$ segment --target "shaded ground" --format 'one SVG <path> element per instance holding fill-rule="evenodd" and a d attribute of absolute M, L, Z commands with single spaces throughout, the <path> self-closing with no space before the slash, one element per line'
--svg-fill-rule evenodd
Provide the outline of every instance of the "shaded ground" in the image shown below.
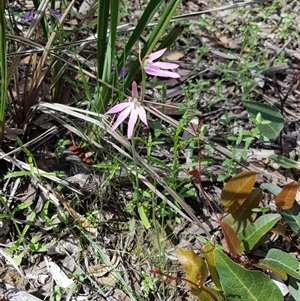
<path fill-rule="evenodd" d="M 55 157 L 55 147 L 60 139 L 73 139 L 69 132 L 61 126 L 48 137 L 40 137 L 50 128 L 58 124 L 57 120 L 39 113 L 29 125 L 29 131 L 22 132 L 28 141 L 38 137 L 40 142 L 29 147 L 40 169 L 47 172 L 65 171 L 69 187 L 56 194 L 56 200 L 47 200 L 47 192 L 51 191 L 55 181 L 48 179 L 41 185 L 40 178 L 24 177 L 20 181 L 4 179 L 0 182 L 3 197 L 9 201 L 9 211 L 2 202 L 2 209 L 6 214 L 16 208 L 13 221 L 3 216 L 0 237 L 2 258 L 1 279 L 40 298 L 60 295 L 55 289 L 49 271 L 57 264 L 65 273 L 62 279 L 54 279 L 56 284 L 75 283 L 74 288 L 63 296 L 69 301 L 71 296 L 78 300 L 195 300 L 189 294 L 185 282 L 175 281 L 165 285 L 160 278 L 149 274 L 149 269 L 156 267 L 175 276 L 183 276 L 183 271 L 176 258 L 175 250 L 178 246 L 199 251 L 202 243 L 196 238 L 208 231 L 211 235 L 218 230 L 217 218 L 211 211 L 194 182 L 193 193 L 185 200 L 195 214 L 197 222 L 184 211 L 193 222 L 186 220 L 175 211 L 171 211 L 169 215 L 151 217 L 151 228 L 147 229 L 140 223 L 137 212 L 128 207 L 134 197 L 130 177 L 120 169 L 106 185 L 102 185 L 111 174 L 92 165 L 102 162 L 89 161 L 82 152 L 88 153 L 87 149 L 70 145 L 58 162 Z M 299 135 L 299 119 L 298 90 L 300 75 L 298 48 L 299 30 L 299 4 L 295 1 L 262 1 L 258 4 L 244 5 L 238 9 L 228 8 L 177 21 L 185 27 L 183 33 L 172 50 L 166 54 L 166 59 L 180 63 L 179 73 L 183 76 L 178 80 L 167 80 L 167 102 L 186 105 L 193 99 L 191 113 L 203 121 L 208 130 L 202 145 L 214 145 L 215 151 L 204 151 L 204 156 L 211 159 L 203 171 L 202 183 L 211 199 L 217 213 L 221 213 L 220 194 L 223 183 L 220 179 L 248 167 L 261 173 L 257 185 L 264 180 L 280 184 L 285 183 L 287 178 L 299 179 L 298 172 L 294 170 L 283 170 L 266 159 L 271 153 L 280 153 L 292 159 L 298 159 Z M 224 166 L 225 159 L 233 155 L 225 148 L 229 143 L 239 151 L 244 150 L 244 144 L 236 145 L 227 137 L 237 137 L 241 128 L 250 130 L 253 126 L 249 121 L 248 114 L 242 102 L 249 100 L 271 104 L 281 110 L 285 119 L 285 126 L 279 139 L 267 142 L 254 141 L 248 151 L 248 155 L 241 166 L 232 161 Z M 226 1 L 196 1 L 185 1 L 180 5 L 178 15 L 197 12 L 231 4 Z M 166 164 L 173 161 L 170 140 L 164 138 L 159 145 L 152 149 L 153 155 Z M 123 21 L 135 23 L 142 11 L 142 5 L 134 3 L 135 7 L 127 6 Z M 81 96 L 81 91 L 73 91 L 71 87 L 62 97 L 62 104 L 74 105 L 73 95 Z M 182 118 L 183 112 L 174 105 L 163 113 L 178 121 Z M 101 145 L 105 150 L 93 150 L 93 158 L 106 157 L 110 150 L 104 140 Z M 1 173 L 4 177 L 12 170 L 12 161 L 0 160 Z M 3 154 L 16 147 L 15 141 L 16 131 L 12 140 L 6 133 L 7 144 Z M 147 92 L 148 99 L 161 97 L 161 91 L 153 84 L 153 89 Z M 157 206 L 162 206 L 160 199 L 156 199 L 149 203 L 149 217 Z M 166 178 L 171 175 L 154 164 L 153 169 L 162 177 Z M 297 252 L 291 245 L 283 246 L 283 240 L 278 239 L 277 244 L 289 251 Z M 179 157 L 180 163 L 185 165 L 187 154 L 183 148 Z M 17 159 L 28 162 L 29 156 L 17 151 Z M 22 263 L 19 272 L 10 261 L 10 257 Z M 187 175 L 188 169 L 178 172 L 178 182 Z M 19 205 L 30 201 L 27 210 Z M 81 143 L 75 137 L 74 144 Z M 90 51 L 96 51 L 92 44 Z M 29 223 L 29 229 L 24 228 Z"/>

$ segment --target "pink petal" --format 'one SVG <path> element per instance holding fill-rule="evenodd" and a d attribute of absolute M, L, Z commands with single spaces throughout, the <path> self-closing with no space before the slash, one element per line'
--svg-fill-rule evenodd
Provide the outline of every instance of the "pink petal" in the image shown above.
<path fill-rule="evenodd" d="M 162 70 L 158 68 L 154 67 L 150 68 L 151 67 L 145 67 L 145 72 L 150 75 L 156 76 L 160 76 L 160 74 Z"/>
<path fill-rule="evenodd" d="M 128 124 L 127 136 L 129 140 L 130 139 L 132 135 L 134 127 L 136 123 L 138 115 L 138 111 L 137 109 L 133 109 L 131 112 Z"/>
<path fill-rule="evenodd" d="M 51 16 L 52 16 L 57 19 L 59 19 L 63 16 L 61 14 L 56 11 L 52 9 L 50 9 L 50 12 Z"/>
<path fill-rule="evenodd" d="M 178 78 L 182 77 L 179 75 L 181 74 L 175 73 L 177 72 L 165 71 L 160 71 L 162 72 L 160 76 L 163 77 Z"/>
<path fill-rule="evenodd" d="M 156 62 L 149 64 L 148 68 L 149 66 L 150 68 L 153 67 L 151 66 L 160 68 L 165 69 L 175 69 L 179 67 L 179 65 L 178 64 L 163 62 Z"/>
<path fill-rule="evenodd" d="M 180 76 L 179 74 L 174 72 L 166 71 L 156 68 L 145 68 L 145 72 L 150 75 L 164 77 L 179 78 Z"/>
<path fill-rule="evenodd" d="M 137 110 L 138 112 L 139 117 L 143 123 L 147 126 L 148 126 L 146 114 L 146 112 L 144 108 L 145 107 L 139 106 Z"/>
<path fill-rule="evenodd" d="M 116 105 L 106 112 L 106 114 L 117 113 L 125 109 L 126 107 L 131 106 L 132 106 L 132 103 L 130 102 L 124 102 Z"/>
<path fill-rule="evenodd" d="M 159 50 L 150 54 L 151 55 L 148 55 L 147 59 L 151 60 L 152 61 L 153 61 L 160 57 L 164 54 L 167 49 L 168 48 L 164 48 L 164 49 Z"/>
<path fill-rule="evenodd" d="M 138 98 L 138 95 L 137 84 L 134 80 L 132 83 L 132 97 L 134 98 Z"/>
<path fill-rule="evenodd" d="M 132 110 L 132 107 L 128 107 L 122 111 L 119 115 L 115 123 L 113 124 L 112 129 L 113 131 L 125 120 Z"/>
<path fill-rule="evenodd" d="M 24 21 L 29 21 L 33 19 L 34 15 L 34 11 L 32 8 L 31 11 L 27 14 L 24 16 Z"/>

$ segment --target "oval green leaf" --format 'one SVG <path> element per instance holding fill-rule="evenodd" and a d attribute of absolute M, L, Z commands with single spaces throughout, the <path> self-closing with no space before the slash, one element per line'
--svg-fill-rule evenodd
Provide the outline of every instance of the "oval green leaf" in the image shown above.
<path fill-rule="evenodd" d="M 300 300 L 300 281 L 291 277 L 289 279 L 289 291 L 291 298 L 287 299 L 290 301 Z"/>
<path fill-rule="evenodd" d="M 215 252 L 215 258 L 217 270 L 219 275 L 221 284 L 226 297 L 226 301 L 238 301 L 242 300 L 246 301 L 259 301 L 266 300 L 279 301 L 283 301 L 283 297 L 279 289 L 273 281 L 267 276 L 263 273 L 259 271 L 253 271 L 247 270 L 231 260 L 221 251 L 216 249 Z"/>
<path fill-rule="evenodd" d="M 250 252 L 251 250 L 260 239 L 260 238 L 268 232 L 281 218 L 280 214 L 268 214 L 260 217 L 251 225 L 250 225 L 246 228 L 240 233 L 239 232 L 238 237 L 242 243 L 241 248 L 241 252 L 246 251 L 246 252 Z"/>
<path fill-rule="evenodd" d="M 289 254 L 278 249 L 270 249 L 265 259 L 261 259 L 260 262 L 266 266 L 269 266 L 274 269 L 280 270 L 295 278 L 296 279 L 300 280 L 300 265 L 297 259 L 293 257 Z"/>
<path fill-rule="evenodd" d="M 256 118 L 257 114 L 260 113 L 262 118 L 264 121 L 268 121 L 270 123 L 264 124 L 258 124 L 258 127 L 262 135 L 270 139 L 276 139 L 280 133 L 283 128 L 284 124 L 284 119 L 281 113 L 273 106 L 261 103 L 248 101 L 243 102 L 249 114 L 252 118 Z"/>
<path fill-rule="evenodd" d="M 268 183 L 262 183 L 260 186 L 260 188 L 264 190 L 264 189 L 273 194 L 276 196 L 281 190 L 281 188 L 274 184 Z"/>
<path fill-rule="evenodd" d="M 247 227 L 251 224 L 253 224 L 256 218 L 257 214 L 258 213 L 252 213 L 252 215 L 245 220 L 240 221 L 235 219 L 232 214 L 227 214 L 223 217 L 222 221 L 230 226 L 235 232 L 237 234 L 241 232 Z"/>
<path fill-rule="evenodd" d="M 291 209 L 282 211 L 282 216 L 284 219 L 288 224 L 293 231 L 298 232 L 300 229 L 300 205 L 296 202 L 295 201 Z"/>
<path fill-rule="evenodd" d="M 271 271 L 279 276 L 281 279 L 286 280 L 287 280 L 288 277 L 286 273 L 279 269 L 274 268 L 268 265 L 263 264 L 261 263 L 257 263 L 259 264 L 254 264 L 254 266 L 260 269 L 267 270 L 267 271 Z"/>

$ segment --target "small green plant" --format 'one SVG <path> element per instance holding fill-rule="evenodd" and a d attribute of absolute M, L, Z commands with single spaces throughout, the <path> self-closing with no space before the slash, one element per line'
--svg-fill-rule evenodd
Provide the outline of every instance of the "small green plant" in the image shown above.
<path fill-rule="evenodd" d="M 271 208 L 268 206 L 265 207 L 255 208 L 252 209 L 253 212 L 258 213 L 266 214 L 271 211 Z"/>
<path fill-rule="evenodd" d="M 70 140 L 66 139 L 68 140 L 60 139 L 57 143 L 57 145 L 55 149 L 55 154 L 56 160 L 60 159 L 63 154 L 64 151 L 66 147 L 70 142 Z"/>
<path fill-rule="evenodd" d="M 291 13 L 283 13 L 282 15 L 281 13 L 282 22 L 281 20 L 281 25 L 279 28 L 279 37 L 283 39 L 287 39 L 287 37 L 292 33 L 293 35 L 297 31 L 291 30 L 291 28 L 295 28 L 295 23 L 294 25 L 295 20 L 295 16 Z"/>
<path fill-rule="evenodd" d="M 144 297 L 148 298 L 150 294 L 155 292 L 157 288 L 157 284 L 158 284 L 160 280 L 159 277 L 154 277 L 150 276 L 147 272 L 142 271 L 141 276 L 142 274 L 143 279 L 141 282 L 141 289 L 143 292 Z"/>
<path fill-rule="evenodd" d="M 54 289 L 49 297 L 49 300 L 52 301 L 60 301 L 62 299 L 63 295 L 63 290 L 62 288 L 58 286 L 54 286 Z"/>
<path fill-rule="evenodd" d="M 35 252 L 47 252 L 48 250 L 48 249 L 45 245 L 40 242 L 41 238 L 42 237 L 34 236 L 31 240 L 28 246 L 29 249 Z"/>
<path fill-rule="evenodd" d="M 249 121 L 252 122 L 252 130 L 246 130 L 240 126 L 236 135 L 232 134 L 230 123 L 236 119 L 225 114 L 225 118 L 220 119 L 220 123 L 224 124 L 226 128 L 226 133 L 223 138 L 228 142 L 227 147 L 232 153 L 231 158 L 226 158 L 221 165 L 227 169 L 225 173 L 218 176 L 218 181 L 224 181 L 230 176 L 236 175 L 237 161 L 241 162 L 247 159 L 249 149 L 255 141 L 259 140 L 265 142 L 267 142 L 275 138 L 279 134 L 283 127 L 283 117 L 279 111 L 272 107 L 267 105 L 246 101 L 248 102 L 244 102 L 246 108 L 250 116 Z"/>

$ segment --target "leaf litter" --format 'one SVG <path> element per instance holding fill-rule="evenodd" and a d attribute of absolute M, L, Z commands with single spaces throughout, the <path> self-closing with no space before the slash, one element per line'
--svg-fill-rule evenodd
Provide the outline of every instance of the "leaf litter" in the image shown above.
<path fill-rule="evenodd" d="M 114 174 L 103 172 L 91 165 L 85 164 L 81 157 L 67 152 L 57 160 L 54 148 L 60 138 L 71 139 L 79 146 L 82 142 L 77 136 L 76 127 L 72 127 L 72 115 L 67 118 L 56 109 L 46 111 L 47 125 L 36 121 L 42 116 L 43 108 L 35 117 L 30 110 L 36 105 L 34 101 L 24 106 L 25 110 L 7 123 L 7 148 L 1 155 L 1 170 L 3 177 L 15 169 L 32 171 L 31 158 L 19 149 L 15 159 L 7 154 L 16 146 L 11 142 L 26 131 L 28 146 L 39 168 L 37 172 L 47 179 L 46 186 L 41 177 L 29 178 L 9 178 L 1 180 L 1 190 L 11 209 L 18 208 L 20 202 L 29 204 L 28 208 L 15 219 L 23 233 L 24 242 L 19 243 L 20 237 L 12 223 L 7 225 L 8 218 L 4 218 L 0 228 L 1 247 L 7 251 L 17 243 L 20 247 L 9 256 L 16 262 L 21 263 L 22 273 L 17 273 L 7 256 L 0 256 L 4 267 L 0 269 L 3 281 L 0 290 L 7 300 L 12 286 L 20 289 L 20 300 L 42 300 L 53 288 L 51 281 L 59 274 L 64 275 L 64 284 L 71 280 L 70 274 L 85 277 L 78 288 L 66 292 L 66 299 L 89 300 L 96 293 L 100 299 L 117 298 L 124 300 L 146 300 L 144 284 L 150 268 L 161 265 L 159 256 L 164 258 L 163 268 L 174 274 L 183 273 L 175 256 L 175 249 L 179 247 L 200 251 L 202 244 L 196 237 L 210 235 L 219 228 L 218 217 L 214 215 L 203 199 L 201 192 L 195 181 L 192 197 L 185 199 L 191 214 L 186 209 L 180 217 L 181 223 L 177 224 L 172 220 L 147 230 L 136 222 L 135 227 L 131 227 L 132 218 L 124 210 L 128 201 L 134 197 L 130 182 L 128 169 L 116 170 Z M 237 135 L 241 128 L 252 129 L 248 114 L 241 101 L 251 99 L 274 106 L 284 114 L 284 127 L 279 140 L 257 142 L 248 149 L 249 156 L 236 166 L 237 171 L 250 169 L 258 173 L 258 184 L 268 181 L 282 185 L 300 177 L 296 170 L 285 170 L 268 159 L 269 155 L 281 153 L 291 159 L 296 159 L 299 148 L 299 90 L 300 67 L 297 50 L 297 38 L 298 30 L 295 26 L 299 13 L 299 4 L 294 1 L 286 1 L 262 23 L 263 12 L 272 8 L 268 1 L 252 4 L 244 4 L 236 10 L 229 8 L 215 11 L 217 2 L 182 1 L 178 11 L 180 15 L 200 12 L 197 18 L 191 15 L 189 22 L 173 50 L 165 54 L 168 60 L 179 65 L 180 78 L 157 81 L 146 94 L 149 101 L 153 96 L 161 98 L 161 91 L 157 87 L 166 83 L 166 99 L 170 107 L 163 107 L 158 104 L 149 109 L 153 115 L 165 121 L 165 130 L 170 125 L 177 125 L 183 114 L 179 106 L 187 104 L 187 98 L 181 89 L 185 87 L 192 91 L 189 96 L 194 98 L 197 115 L 209 127 L 204 142 L 214 147 L 214 152 L 207 150 L 204 154 L 214 160 L 203 169 L 201 180 L 207 193 L 220 209 L 221 194 L 220 183 L 217 179 L 228 172 L 221 162 L 233 156 L 226 148 L 226 136 Z M 53 66 L 45 60 L 40 82 L 32 78 L 32 71 L 42 60 L 41 55 L 31 56 L 18 67 L 21 80 L 17 82 L 22 89 L 13 86 L 11 91 L 13 106 L 17 109 L 22 105 L 21 100 L 27 98 L 55 102 L 61 96 L 61 102 L 69 105 L 79 101 L 83 91 L 72 92 L 75 74 L 69 73 L 70 82 L 65 86 L 64 94 L 59 96 L 49 92 L 53 83 L 48 82 L 47 71 Z M 88 54 L 96 49 L 92 43 L 83 45 L 88 37 L 92 40 L 95 36 L 83 31 L 78 36 L 79 53 L 86 66 L 93 67 L 95 63 Z M 170 141 L 163 138 L 153 150 L 167 168 L 173 160 Z M 168 296 L 182 300 L 197 300 L 188 295 L 186 288 L 170 284 Z M 38 215 L 44 213 L 45 206 L 52 217 L 47 223 L 37 218 L 26 234 L 24 225 L 31 222 L 31 209 Z M 124 19 L 131 27 L 141 14 L 135 2 Z M 165 288 L 163 282 L 157 282 L 154 290 L 147 296 L 153 300 L 160 300 Z M 170 176 L 169 168 L 159 169 L 154 163 L 152 167 L 162 179 Z M 16 6 L 11 9 L 27 13 L 34 6 L 26 0 L 26 7 Z M 64 198 L 52 189 L 55 182 L 63 185 Z M 85 1 L 78 7 L 78 14 L 85 15 L 89 10 Z M 286 28 L 284 16 L 287 12 L 296 19 Z M 112 145 L 103 140 L 99 148 L 105 154 Z M 34 39 L 36 52 L 42 54 L 44 46 L 38 43 L 39 37 Z M 84 240 L 80 228 L 90 234 L 94 241 Z M 205 82 L 200 90 L 194 91 L 191 83 Z M 29 30 L 26 39 L 32 31 L 21 21 L 22 31 Z M 49 128 L 56 129 L 47 138 L 43 135 Z M 255 37 L 247 31 L 246 24 L 251 24 Z M 71 55 L 62 51 L 61 56 L 69 61 Z M 187 170 L 183 170 L 178 174 L 179 178 L 187 175 Z M 217 5 L 228 6 L 228 1 L 219 1 Z M 160 249 L 154 234 L 160 235 Z M 58 271 L 53 273 L 48 269 L 52 266 Z M 278 58 L 284 54 L 285 58 L 283 63 Z M 247 71 L 241 72 L 243 64 L 247 67 Z M 26 48 L 19 48 L 26 56 Z M 72 196 L 71 189 L 79 195 Z M 251 89 L 246 85 L 246 81 L 250 82 Z M 265 67 L 257 69 L 258 63 Z M 294 30 L 294 34 L 289 34 L 288 30 Z M 103 282 L 108 286 L 103 289 Z M 131 288 L 124 292 L 124 287 Z M 192 216 L 197 217 L 198 224 Z M 122 36 L 118 42 L 122 44 Z"/>

